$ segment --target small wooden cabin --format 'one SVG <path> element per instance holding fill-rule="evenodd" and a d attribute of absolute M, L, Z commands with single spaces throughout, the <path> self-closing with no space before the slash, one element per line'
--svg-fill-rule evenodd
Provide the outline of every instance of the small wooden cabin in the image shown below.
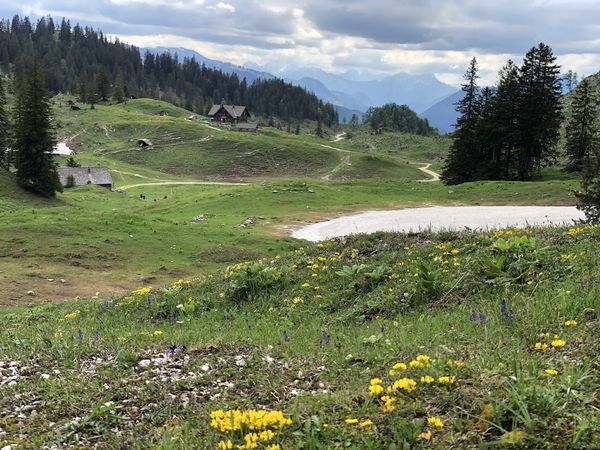
<path fill-rule="evenodd" d="M 247 122 L 250 117 L 250 114 L 248 110 L 245 106 L 233 105 L 213 105 L 208 114 L 211 120 L 216 123 L 229 124 L 236 124 L 242 122 Z"/>

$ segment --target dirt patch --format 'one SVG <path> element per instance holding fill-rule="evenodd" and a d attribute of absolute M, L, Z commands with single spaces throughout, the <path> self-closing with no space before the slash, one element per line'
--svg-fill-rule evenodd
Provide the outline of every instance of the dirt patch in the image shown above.
<path fill-rule="evenodd" d="M 265 255 L 257 251 L 249 249 L 224 245 L 216 245 L 204 249 L 199 252 L 193 257 L 194 265 L 201 266 L 205 263 L 228 263 L 252 260 L 259 259 L 265 256 Z"/>

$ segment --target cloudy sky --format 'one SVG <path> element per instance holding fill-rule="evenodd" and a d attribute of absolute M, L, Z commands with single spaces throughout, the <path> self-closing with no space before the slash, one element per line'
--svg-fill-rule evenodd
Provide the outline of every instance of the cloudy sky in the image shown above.
<path fill-rule="evenodd" d="M 564 70 L 572 69 L 584 75 L 600 71 L 600 0 L 296 0 L 0 0 L 0 16 L 8 18 L 15 14 L 37 17 L 50 14 L 55 18 L 66 17 L 83 25 L 90 25 L 122 40 L 140 46 L 165 46 L 190 48 L 208 57 L 240 64 L 250 61 L 273 70 L 285 66 L 316 66 L 332 72 L 342 72 L 353 69 L 385 74 L 400 72 L 435 73 L 438 78 L 452 84 L 458 83 L 469 59 L 474 56 L 478 57 L 484 81 L 493 82 L 497 71 L 509 57 L 519 61 L 528 49 L 542 40 L 553 48 Z"/>

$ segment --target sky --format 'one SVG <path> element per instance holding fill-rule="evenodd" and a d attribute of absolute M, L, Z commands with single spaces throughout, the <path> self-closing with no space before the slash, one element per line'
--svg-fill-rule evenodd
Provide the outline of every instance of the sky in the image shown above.
<path fill-rule="evenodd" d="M 528 49 L 542 41 L 552 47 L 564 71 L 571 69 L 584 76 L 600 71 L 600 0 L 301 0 L 297 1 L 265 0 L 0 0 L 0 17 L 9 18 L 16 14 L 37 18 L 50 14 L 55 20 L 65 17 L 76 23 L 100 29 L 110 36 L 141 47 L 165 46 L 190 48 L 210 58 L 242 65 L 251 62 L 273 71 L 286 67 L 316 67 L 335 73 L 354 71 L 383 75 L 401 72 L 434 74 L 442 81 L 455 85 L 459 84 L 470 58 L 477 57 L 483 82 L 492 84 L 500 67 L 510 58 L 519 63 Z"/>

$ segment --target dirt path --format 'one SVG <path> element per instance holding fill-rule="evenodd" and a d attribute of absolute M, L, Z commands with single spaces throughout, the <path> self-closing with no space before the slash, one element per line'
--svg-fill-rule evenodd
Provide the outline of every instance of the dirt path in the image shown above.
<path fill-rule="evenodd" d="M 431 182 L 440 181 L 441 175 L 429 169 L 429 167 L 433 164 L 429 163 L 418 163 L 414 162 L 416 163 L 411 163 L 409 164 L 422 165 L 422 167 L 417 168 L 424 173 L 431 177 L 430 179 L 420 180 L 416 180 L 419 182 Z"/>
<path fill-rule="evenodd" d="M 445 230 L 477 229 L 483 230 L 519 226 L 542 226 L 573 223 L 573 221 L 584 218 L 584 213 L 574 207 L 532 206 L 477 206 L 443 207 L 409 208 L 397 210 L 372 211 L 340 217 L 326 221 L 307 225 L 292 232 L 292 237 L 314 241 L 320 241 L 335 237 L 339 237 L 357 233 L 371 233 L 377 231 L 411 232 L 423 230 L 430 230 L 434 231 Z"/>
<path fill-rule="evenodd" d="M 148 180 L 161 181 L 169 181 L 167 180 L 163 180 L 161 179 L 148 177 L 143 175 L 131 172 L 123 171 L 115 169 L 110 169 L 111 172 L 115 172 L 120 174 L 132 176 L 139 178 Z"/>
<path fill-rule="evenodd" d="M 339 171 L 345 167 L 343 166 L 349 166 L 351 165 L 350 160 L 351 156 L 349 155 L 345 155 L 342 159 L 340 163 L 335 167 L 327 174 L 320 178 L 325 181 L 330 181 L 333 175 Z"/>
<path fill-rule="evenodd" d="M 139 187 L 150 186 L 175 185 L 211 185 L 234 186 L 246 186 L 250 183 L 221 182 L 197 181 L 164 181 L 162 182 L 142 183 L 123 186 L 118 186 L 117 189 L 125 190 Z"/>
<path fill-rule="evenodd" d="M 337 142 L 343 140 L 345 137 L 346 136 L 346 132 L 342 132 L 337 134 L 336 134 L 334 139 L 333 142 Z"/>
<path fill-rule="evenodd" d="M 348 153 L 352 153 L 352 151 L 338 148 L 323 144 L 318 144 L 322 147 L 334 150 L 341 152 Z"/>

